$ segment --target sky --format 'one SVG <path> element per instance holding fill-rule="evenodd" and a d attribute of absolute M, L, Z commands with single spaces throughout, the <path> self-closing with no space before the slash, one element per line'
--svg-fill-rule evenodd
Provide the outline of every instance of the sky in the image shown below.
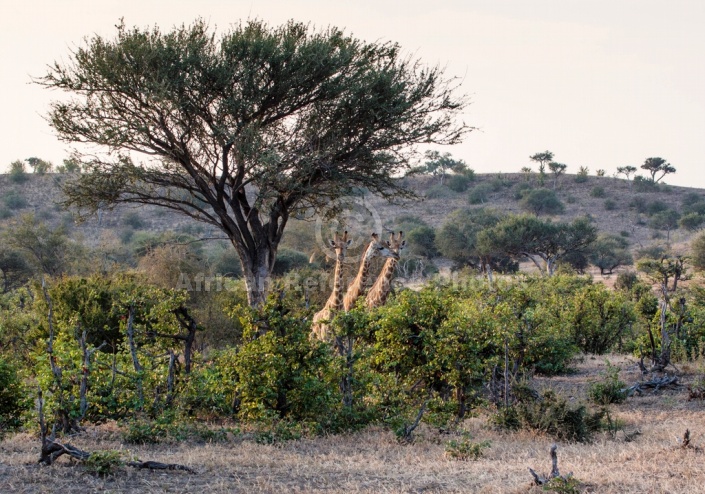
<path fill-rule="evenodd" d="M 477 128 L 461 144 L 437 149 L 463 160 L 478 173 L 519 172 L 522 167 L 535 165 L 528 156 L 549 149 L 571 174 L 584 165 L 592 173 L 603 168 L 611 176 L 619 166 L 640 166 L 648 156 L 665 157 L 678 171 L 664 180 L 675 185 L 705 188 L 705 4 L 704 0 L 357 0 L 353 3 L 328 0 L 24 0 L 4 3 L 0 23 L 0 172 L 6 172 L 12 161 L 36 156 L 59 165 L 71 153 L 67 144 L 59 142 L 45 118 L 51 101 L 61 95 L 32 83 L 32 78 L 44 75 L 49 64 L 68 61 L 71 51 L 95 34 L 112 38 L 121 17 L 127 26 L 149 27 L 158 25 L 163 32 L 201 17 L 220 32 L 243 19 L 261 19 L 274 26 L 292 19 L 319 27 L 338 26 L 364 41 L 397 41 L 405 52 L 429 65 L 444 67 L 446 76 L 459 78 L 471 102 L 463 116 L 464 123 Z"/>

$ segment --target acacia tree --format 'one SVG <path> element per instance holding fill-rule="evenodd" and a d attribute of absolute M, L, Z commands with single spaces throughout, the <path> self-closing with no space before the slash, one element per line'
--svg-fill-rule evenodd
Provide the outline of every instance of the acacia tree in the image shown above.
<path fill-rule="evenodd" d="M 89 212 L 123 203 L 153 204 L 174 210 L 223 230 L 236 249 L 241 262 L 250 304 L 256 307 L 263 302 L 279 244 L 289 217 L 322 207 L 334 212 L 333 202 L 358 187 L 392 200 L 412 195 L 395 177 L 408 168 L 418 143 L 454 144 L 472 129 L 454 119 L 466 106 L 465 96 L 456 96 L 457 87 L 438 67 L 424 67 L 419 61 L 403 56 L 395 43 L 364 43 L 335 28 L 317 31 L 304 24 L 290 22 L 274 29 L 257 20 L 237 25 L 217 38 L 201 19 L 188 26 L 181 26 L 168 33 L 118 26 L 115 40 L 94 36 L 72 53 L 68 64 L 55 63 L 37 83 L 74 94 L 71 100 L 53 102 L 48 118 L 64 142 L 95 144 L 105 151 L 98 156 L 80 155 L 86 173 L 65 185 L 66 204 Z"/>
<path fill-rule="evenodd" d="M 579 218 L 570 223 L 554 223 L 529 215 L 510 216 L 499 222 L 495 227 L 478 232 L 477 241 L 480 250 L 484 252 L 501 252 L 516 259 L 529 258 L 540 271 L 550 276 L 554 273 L 557 262 L 568 255 L 587 251 L 597 237 L 597 228 L 586 218 Z"/>
<path fill-rule="evenodd" d="M 664 159 L 659 157 L 650 157 L 652 158 L 647 158 L 640 168 L 647 170 L 651 175 L 651 181 L 654 183 L 658 183 L 666 174 L 675 173 L 676 169 Z M 660 175 L 657 180 L 656 175 L 660 173 Z"/>

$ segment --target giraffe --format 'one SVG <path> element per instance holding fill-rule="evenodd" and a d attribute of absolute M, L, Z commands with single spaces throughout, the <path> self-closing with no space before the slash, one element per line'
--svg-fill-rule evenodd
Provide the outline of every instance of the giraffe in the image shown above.
<path fill-rule="evenodd" d="M 399 258 L 398 254 L 390 250 L 387 244 L 380 241 L 377 233 L 372 233 L 370 242 L 363 255 L 359 270 L 356 277 L 349 286 L 343 300 L 343 305 L 346 312 L 350 310 L 354 305 L 357 299 L 362 296 L 366 289 L 369 276 L 369 270 L 371 262 L 374 257 L 381 256 L 387 258 Z"/>
<path fill-rule="evenodd" d="M 326 340 L 329 327 L 327 323 L 334 316 L 336 312 L 343 308 L 342 275 L 342 266 L 347 249 L 351 242 L 348 238 L 348 233 L 346 230 L 341 238 L 337 232 L 330 243 L 336 254 L 336 262 L 334 276 L 333 290 L 328 300 L 322 309 L 313 316 L 311 336 L 324 341 Z"/>
<path fill-rule="evenodd" d="M 391 282 L 398 259 L 400 250 L 404 247 L 406 242 L 403 238 L 403 232 L 400 231 L 397 238 L 393 232 L 388 243 L 390 250 L 398 255 L 387 259 L 380 274 L 372 287 L 369 291 L 366 297 L 366 307 L 371 308 L 383 306 L 391 289 Z"/>

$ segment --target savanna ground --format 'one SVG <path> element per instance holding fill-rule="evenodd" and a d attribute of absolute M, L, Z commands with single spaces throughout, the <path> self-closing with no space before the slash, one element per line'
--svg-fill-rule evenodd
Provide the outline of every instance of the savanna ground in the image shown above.
<path fill-rule="evenodd" d="M 110 424 L 90 428 L 69 442 L 88 451 L 111 449 L 123 450 L 140 459 L 183 464 L 193 468 L 198 473 L 148 471 L 122 467 L 112 476 L 102 477 L 89 473 L 80 465 L 64 457 L 51 466 L 38 466 L 40 442 L 38 437 L 24 433 L 9 437 L 0 443 L 0 492 L 43 493 L 47 492 L 206 493 L 244 492 L 409 493 L 453 492 L 512 493 L 542 492 L 540 487 L 533 486 L 528 467 L 546 475 L 550 470 L 549 448 L 554 441 L 548 437 L 524 431 L 513 433 L 501 432 L 488 427 L 485 412 L 481 413 L 462 424 L 475 442 L 491 441 L 480 460 L 458 461 L 444 458 L 445 443 L 457 437 L 422 426 L 412 444 L 399 444 L 391 432 L 374 428 L 354 434 L 295 440 L 274 445 L 259 444 L 246 434 L 232 436 L 224 442 L 134 446 L 122 443 L 117 426 Z M 612 405 L 612 418 L 624 428 L 614 436 L 608 432 L 599 433 L 590 444 L 558 443 L 559 468 L 562 474 L 572 473 L 581 483 L 580 492 L 611 493 L 690 493 L 705 492 L 704 452 L 696 447 L 705 445 L 705 404 L 700 401 L 689 401 L 686 386 L 633 397 L 620 405 Z M 534 383 L 538 389 L 550 387 L 575 400 L 585 400 L 588 384 L 599 379 L 605 366 L 605 357 L 586 356 L 575 362 L 576 373 L 552 378 L 536 378 Z M 609 360 L 621 369 L 620 378 L 629 384 L 637 383 L 641 376 L 635 359 L 623 356 L 610 356 Z M 682 381 L 685 385 L 703 371 L 696 365 L 679 366 Z M 680 449 L 679 441 L 686 429 L 690 430 L 694 448 Z M 624 436 L 639 431 L 629 442 Z"/>

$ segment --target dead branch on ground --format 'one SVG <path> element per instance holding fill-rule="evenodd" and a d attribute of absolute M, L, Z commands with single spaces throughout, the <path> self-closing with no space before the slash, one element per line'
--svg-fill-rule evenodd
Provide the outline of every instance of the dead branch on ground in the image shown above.
<path fill-rule="evenodd" d="M 532 468 L 528 468 L 530 472 L 534 479 L 535 485 L 544 485 L 550 482 L 553 478 L 558 478 L 564 481 L 564 482 L 568 482 L 572 476 L 572 473 L 570 473 L 565 476 L 561 476 L 558 468 L 557 449 L 557 445 L 553 444 L 550 450 L 550 454 L 552 463 L 552 468 L 550 474 L 546 476 L 542 476 L 536 473 Z"/>
<path fill-rule="evenodd" d="M 634 393 L 641 395 L 647 390 L 652 390 L 652 393 L 656 393 L 658 390 L 669 387 L 676 388 L 680 387 L 681 385 L 678 381 L 678 376 L 669 376 L 667 375 L 661 378 L 654 378 L 648 381 L 639 382 L 630 387 L 620 390 L 628 396 L 632 396 Z"/>

